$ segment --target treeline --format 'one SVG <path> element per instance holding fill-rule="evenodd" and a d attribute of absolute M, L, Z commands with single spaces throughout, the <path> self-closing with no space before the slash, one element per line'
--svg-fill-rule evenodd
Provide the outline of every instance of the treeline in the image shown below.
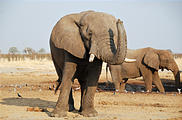
<path fill-rule="evenodd" d="M 37 53 L 33 54 L 0 54 L 0 61 L 18 61 L 33 60 L 52 60 L 51 55 L 50 53 L 44 54 L 40 54 Z M 174 58 L 182 58 L 182 54 L 174 54 Z"/>
<path fill-rule="evenodd" d="M 40 54 L 34 53 L 36 54 L 0 54 L 0 61 L 18 61 L 33 60 L 52 60 L 51 55 L 52 54 Z"/>

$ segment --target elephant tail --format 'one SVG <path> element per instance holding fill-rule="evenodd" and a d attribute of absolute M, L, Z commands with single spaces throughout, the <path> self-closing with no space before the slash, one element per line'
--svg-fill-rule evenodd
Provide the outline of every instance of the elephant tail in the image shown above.
<path fill-rule="evenodd" d="M 109 83 L 108 74 L 109 66 L 107 62 L 106 69 L 106 79 L 107 83 Z"/>
<path fill-rule="evenodd" d="M 57 92 L 57 91 L 59 88 L 61 84 L 61 80 L 59 78 L 56 82 L 55 95 Z"/>

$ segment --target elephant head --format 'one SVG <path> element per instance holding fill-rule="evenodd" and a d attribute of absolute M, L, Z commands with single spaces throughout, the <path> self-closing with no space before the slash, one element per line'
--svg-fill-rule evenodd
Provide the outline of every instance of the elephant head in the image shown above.
<path fill-rule="evenodd" d="M 91 63 L 93 61 L 95 56 L 105 62 L 112 64 L 120 64 L 123 62 L 126 55 L 127 46 L 126 33 L 122 21 L 118 20 L 114 17 L 111 15 L 105 13 L 90 11 L 86 11 L 88 12 L 82 12 L 78 14 L 74 14 L 68 15 L 62 18 L 57 24 L 54 28 L 51 35 L 51 38 L 56 47 L 63 49 L 75 56 L 82 59 L 84 58 L 88 58 Z"/>
<path fill-rule="evenodd" d="M 111 64 L 119 64 L 123 62 L 126 54 L 126 46 L 127 42 L 126 37 L 126 33 L 123 24 L 123 22 L 119 20 L 116 20 L 116 18 L 108 14 L 95 12 L 94 12 L 87 14 L 81 18 L 81 19 L 78 25 L 80 30 L 80 33 L 84 41 L 86 48 L 89 49 L 90 59 L 88 60 L 92 61 L 94 59 L 94 55 L 95 56 L 100 59 Z M 115 45 L 116 43 L 117 47 Z"/>
<path fill-rule="evenodd" d="M 156 70 L 162 69 L 162 70 L 164 69 L 171 70 L 173 73 L 175 79 L 176 87 L 177 88 L 181 87 L 180 86 L 180 74 L 179 69 L 175 61 L 173 56 L 169 51 L 165 50 L 158 50 L 152 49 L 147 52 L 146 53 L 144 57 L 144 63 L 150 67 Z"/>

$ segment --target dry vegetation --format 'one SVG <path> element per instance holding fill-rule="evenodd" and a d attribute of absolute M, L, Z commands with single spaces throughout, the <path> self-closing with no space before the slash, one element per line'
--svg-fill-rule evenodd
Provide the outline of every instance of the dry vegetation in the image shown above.
<path fill-rule="evenodd" d="M 0 54 L 0 61 L 24 61 L 28 59 L 33 60 L 43 60 L 44 59 L 51 60 L 51 55 L 49 54 Z"/>
<path fill-rule="evenodd" d="M 58 118 L 53 118 L 49 117 L 50 113 L 53 109 L 56 103 L 59 94 L 54 94 L 53 86 L 57 77 L 53 64 L 51 60 L 50 54 L 32 55 L 17 55 L 16 57 L 12 55 L 2 55 L 1 53 L 0 58 L 0 120 L 28 120 L 26 119 L 35 120 L 58 120 Z M 144 88 L 144 84 L 141 78 L 129 80 L 127 85 L 128 93 L 115 93 L 113 84 L 109 84 L 109 86 L 104 86 L 106 85 L 105 74 L 105 63 L 103 69 L 95 97 L 95 107 L 99 114 L 98 117 L 88 118 L 81 116 L 77 111 L 74 113 L 68 111 L 68 116 L 63 119 L 74 119 L 81 120 L 85 119 L 92 120 L 112 120 L 110 119 L 119 120 L 117 119 L 126 120 L 182 120 L 182 95 L 174 91 L 169 91 L 169 88 L 174 88 L 174 81 L 173 74 L 167 71 L 163 72 L 160 72 L 160 76 L 163 83 L 166 90 L 167 88 L 167 93 L 163 94 L 155 92 L 150 93 L 140 92 L 141 91 L 134 92 L 138 87 Z M 78 110 L 80 105 L 80 91 L 78 83 L 76 79 L 72 87 L 74 90 L 73 94 L 74 96 L 76 109 Z M 182 57 L 179 56 L 175 59 L 179 67 L 180 71 L 182 71 Z M 18 92 L 23 98 L 18 97 L 17 94 Z M 182 72 L 181 75 L 182 78 Z"/>
<path fill-rule="evenodd" d="M 13 61 L 23 61 L 27 59 L 34 60 L 40 60 L 44 59 L 51 60 L 51 55 L 49 54 L 38 54 L 34 53 L 36 54 L 0 54 L 0 61 L 4 60 Z M 182 54 L 174 54 L 174 58 L 176 59 L 180 58 L 178 59 L 182 58 Z"/>

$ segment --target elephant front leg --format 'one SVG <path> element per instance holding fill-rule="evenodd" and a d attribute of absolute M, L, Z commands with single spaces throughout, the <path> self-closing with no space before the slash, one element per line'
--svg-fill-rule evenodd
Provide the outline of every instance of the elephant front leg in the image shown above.
<path fill-rule="evenodd" d="M 120 65 L 110 65 L 109 67 L 112 79 L 115 87 L 115 91 L 123 92 L 124 90 L 119 89 L 121 88 L 120 85 L 120 81 L 122 81 L 121 71 L 120 68 L 121 68 Z"/>
<path fill-rule="evenodd" d="M 164 93 L 165 91 L 159 76 L 158 73 L 158 71 L 155 71 L 153 75 L 153 81 L 156 86 L 160 92 Z"/>
<path fill-rule="evenodd" d="M 97 87 L 95 86 L 90 87 L 92 86 L 88 87 L 87 87 L 84 92 L 83 95 L 82 100 L 82 104 L 80 109 L 81 111 L 81 115 L 85 116 L 86 117 L 94 117 L 98 115 L 98 112 L 95 110 L 94 105 L 94 98 L 95 92 Z"/>
<path fill-rule="evenodd" d="M 143 70 L 142 73 L 145 84 L 146 91 L 148 92 L 152 92 L 152 70 L 151 72 L 148 68 L 147 70 Z"/>
<path fill-rule="evenodd" d="M 68 103 L 68 101 L 70 93 L 72 81 L 72 79 L 76 71 L 76 67 L 77 65 L 75 63 L 71 62 L 65 62 L 65 64 L 63 72 L 62 82 L 60 88 L 61 88 L 60 91 L 59 97 L 54 110 L 51 114 L 52 117 L 62 117 L 66 116 L 66 114 L 69 108 Z"/>
<path fill-rule="evenodd" d="M 94 105 L 94 100 L 95 92 L 97 88 L 97 85 L 98 81 L 101 71 L 102 64 L 100 61 L 98 64 L 94 65 L 90 65 L 88 69 L 89 69 L 88 71 L 88 75 L 86 79 L 86 86 L 83 90 L 82 99 L 81 107 L 82 111 L 81 114 L 84 116 L 89 117 L 93 117 L 98 115 L 98 112 L 95 110 Z"/>

